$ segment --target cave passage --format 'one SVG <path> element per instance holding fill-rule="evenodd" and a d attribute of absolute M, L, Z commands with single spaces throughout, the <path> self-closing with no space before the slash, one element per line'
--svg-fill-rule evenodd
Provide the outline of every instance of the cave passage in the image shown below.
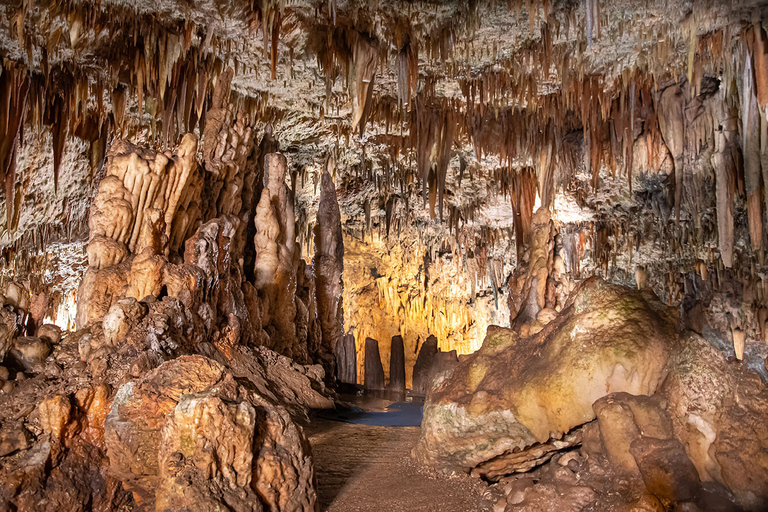
<path fill-rule="evenodd" d="M 500 490 L 489 491 L 484 484 L 466 475 L 445 476 L 421 467 L 411 459 L 410 454 L 419 437 L 419 426 L 389 426 L 332 420 L 318 414 L 305 429 L 313 451 L 317 475 L 318 502 L 322 511 L 364 511 L 401 510 L 474 512 L 480 510 L 490 510 L 495 498 L 499 498 Z M 398 403 L 379 398 L 358 398 L 342 396 L 354 400 L 360 408 L 380 414 L 389 406 Z"/>

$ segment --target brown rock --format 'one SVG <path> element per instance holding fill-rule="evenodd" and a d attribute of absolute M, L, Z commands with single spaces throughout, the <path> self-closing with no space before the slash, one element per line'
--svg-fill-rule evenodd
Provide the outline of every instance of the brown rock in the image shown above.
<path fill-rule="evenodd" d="M 404 345 L 403 338 L 399 335 L 393 337 L 391 341 L 390 356 L 389 390 L 405 392 L 406 384 L 405 366 Z"/>
<path fill-rule="evenodd" d="M 43 400 L 39 405 L 38 408 L 41 428 L 55 440 L 61 441 L 64 437 L 68 425 L 70 421 L 72 409 L 70 399 L 65 396 L 60 395 Z"/>
<path fill-rule="evenodd" d="M 675 439 L 660 439 L 644 436 L 640 436 L 631 443 L 630 451 L 637 464 L 644 483 L 647 490 L 666 505 L 695 500 L 699 492 L 700 482 L 696 469 L 685 452 L 681 443 Z"/>
<path fill-rule="evenodd" d="M 15 452 L 29 448 L 30 444 L 30 434 L 22 424 L 18 422 L 12 423 L 4 423 L 0 429 L 0 457 L 4 457 Z"/>
<path fill-rule="evenodd" d="M 364 379 L 364 388 L 370 390 L 381 390 L 385 389 L 385 381 L 382 363 L 379 352 L 378 341 L 371 338 L 366 338 L 365 342 Z"/>
<path fill-rule="evenodd" d="M 307 442 L 285 409 L 262 397 L 252 386 L 236 381 L 220 364 L 201 356 L 183 356 L 162 365 L 137 382 L 126 384 L 120 388 L 105 422 L 105 438 L 112 471 L 134 495 L 139 505 L 160 510 L 180 510 L 191 507 L 197 510 L 218 510 L 232 503 L 239 503 L 243 510 L 261 510 L 262 505 L 276 511 L 315 510 L 314 475 Z"/>
<path fill-rule="evenodd" d="M 438 352 L 438 343 L 437 339 L 434 335 L 430 335 L 420 348 L 416 362 L 413 368 L 413 380 L 412 386 L 414 394 L 425 394 L 429 385 L 429 376 L 430 370 L 434 357 Z"/>
<path fill-rule="evenodd" d="M 339 382 L 347 384 L 357 384 L 357 365 L 356 348 L 354 334 L 348 333 L 343 336 L 337 344 L 335 353 L 336 359 L 336 364 L 337 378 Z"/>
<path fill-rule="evenodd" d="M 317 305 L 322 333 L 323 345 L 330 354 L 344 333 L 343 320 L 343 305 L 342 301 L 343 283 L 342 279 L 344 250 L 340 212 L 334 183 L 330 173 L 334 171 L 334 161 L 332 157 L 321 177 L 321 191 L 314 237 L 316 250 L 313 262 L 316 277 Z"/>
<path fill-rule="evenodd" d="M 51 352 L 52 349 L 49 343 L 40 338 L 34 337 L 26 337 L 22 336 L 14 339 L 14 346 L 11 353 L 15 360 L 26 370 L 31 370 L 35 365 L 42 364 Z"/>
<path fill-rule="evenodd" d="M 768 391 L 758 376 L 742 365 L 727 363 L 723 354 L 698 335 L 688 332 L 677 344 L 669 363 L 669 372 L 661 392 L 669 401 L 668 409 L 673 420 L 675 437 L 681 441 L 702 482 L 720 482 L 733 492 L 740 506 L 750 510 L 763 510 L 768 503 L 768 431 L 764 428 L 765 418 L 768 413 Z"/>
<path fill-rule="evenodd" d="M 37 336 L 52 345 L 58 345 L 61 340 L 62 336 L 61 329 L 57 326 L 53 324 L 44 324 L 38 328 L 37 332 Z"/>
<path fill-rule="evenodd" d="M 670 439 L 673 435 L 671 419 L 664 409 L 665 401 L 659 397 L 643 397 L 630 395 L 626 393 L 614 393 L 596 401 L 593 406 L 597 419 L 602 443 L 606 455 L 615 468 L 624 472 L 638 474 L 638 469 L 635 458 L 630 452 L 630 445 L 643 434 L 663 439 Z"/>

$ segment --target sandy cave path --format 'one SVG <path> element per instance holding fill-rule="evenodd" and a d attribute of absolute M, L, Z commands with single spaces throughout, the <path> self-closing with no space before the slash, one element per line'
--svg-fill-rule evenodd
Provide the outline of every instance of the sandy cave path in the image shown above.
<path fill-rule="evenodd" d="M 490 511 L 498 496 L 499 490 L 467 475 L 443 476 L 421 467 L 411 459 L 410 453 L 419 436 L 419 427 L 386 427 L 344 423 L 315 417 L 305 430 L 312 445 L 317 479 L 318 496 L 322 512 L 384 512 L 407 511 L 463 512 Z"/>

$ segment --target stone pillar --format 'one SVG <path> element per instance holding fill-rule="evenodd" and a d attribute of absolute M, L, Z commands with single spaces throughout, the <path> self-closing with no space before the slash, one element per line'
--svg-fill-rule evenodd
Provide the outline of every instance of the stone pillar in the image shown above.
<path fill-rule="evenodd" d="M 381 361 L 378 344 L 377 340 L 370 338 L 366 338 L 365 342 L 364 383 L 365 390 L 381 390 L 385 389 L 385 384 L 383 368 Z"/>
<path fill-rule="evenodd" d="M 333 169 L 334 163 L 332 158 L 322 175 L 320 201 L 317 214 L 317 223 L 314 230 L 314 238 L 316 250 L 313 262 L 316 280 L 318 314 L 322 331 L 322 345 L 329 354 L 344 335 L 342 298 L 343 286 L 342 280 L 344 249 L 340 212 L 335 187 L 330 173 Z"/>
<path fill-rule="evenodd" d="M 416 363 L 413 368 L 413 375 L 412 384 L 413 392 L 417 394 L 425 394 L 428 386 L 429 371 L 434 358 L 438 351 L 438 343 L 435 335 L 430 335 L 420 348 Z"/>
<path fill-rule="evenodd" d="M 390 360 L 390 372 L 389 389 L 395 391 L 404 392 L 406 388 L 405 361 L 404 352 L 404 342 L 402 336 L 398 335 L 393 337 L 391 341 Z"/>
<path fill-rule="evenodd" d="M 335 350 L 336 361 L 337 379 L 340 383 L 353 385 L 357 384 L 356 375 L 357 370 L 356 365 L 356 349 L 354 336 L 351 332 L 346 334 L 337 342 Z"/>
<path fill-rule="evenodd" d="M 263 323 L 271 341 L 269 348 L 303 363 L 309 361 L 306 347 L 297 342 L 296 323 L 297 308 L 295 303 L 296 285 L 296 269 L 294 258 L 296 245 L 295 238 L 295 216 L 293 202 L 288 189 L 284 182 L 288 163 L 284 155 L 277 153 L 265 154 L 262 194 L 256 209 L 255 222 L 256 230 L 254 245 L 256 253 L 254 270 L 256 287 L 263 302 Z"/>

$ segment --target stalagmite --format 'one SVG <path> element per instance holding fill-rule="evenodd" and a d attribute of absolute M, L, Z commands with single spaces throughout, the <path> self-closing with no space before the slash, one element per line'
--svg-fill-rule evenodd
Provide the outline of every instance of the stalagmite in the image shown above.
<path fill-rule="evenodd" d="M 297 343 L 295 321 L 297 308 L 294 299 L 296 291 L 296 270 L 294 261 L 296 245 L 294 208 L 290 192 L 285 182 L 287 163 L 284 155 L 277 153 L 265 154 L 264 177 L 264 187 L 257 207 L 255 216 L 256 234 L 254 239 L 256 254 L 255 266 L 256 286 L 264 306 L 265 315 L 263 320 L 274 349 L 302 361 L 307 361 L 306 347 Z"/>
<path fill-rule="evenodd" d="M 724 93 L 722 89 L 709 105 L 714 124 L 714 151 L 711 158 L 716 180 L 716 195 L 718 246 L 723 263 L 726 268 L 730 268 L 733 264 L 734 222 L 734 210 L 733 203 L 736 190 L 736 173 L 738 158 L 738 123 L 736 117 L 732 115 L 724 101 Z"/>
<path fill-rule="evenodd" d="M 684 165 L 684 146 L 685 136 L 684 115 L 685 101 L 683 92 L 680 85 L 673 85 L 663 90 L 657 103 L 657 112 L 660 129 L 665 142 L 671 153 L 674 161 L 674 169 L 675 179 L 674 196 L 675 216 L 678 223 L 680 219 L 680 206 L 683 189 Z"/>
<path fill-rule="evenodd" d="M 328 353 L 332 353 L 344 334 L 342 293 L 344 289 L 342 282 L 344 251 L 342 228 L 339 206 L 336 196 L 336 188 L 331 175 L 336 161 L 331 157 L 321 178 L 320 201 L 317 214 L 317 223 L 314 230 L 315 254 L 313 262 L 316 278 L 319 317 L 322 330 L 322 345 Z"/>
<path fill-rule="evenodd" d="M 337 380 L 341 383 L 346 384 L 357 384 L 357 358 L 354 334 L 351 332 L 344 335 L 336 345 L 335 354 Z"/>
<path fill-rule="evenodd" d="M 413 368 L 412 391 L 416 394 L 425 394 L 428 389 L 429 383 L 428 379 L 431 366 L 435 356 L 438 352 L 438 341 L 435 336 L 430 335 L 420 348 L 416 362 Z"/>
<path fill-rule="evenodd" d="M 400 392 L 404 392 L 406 387 L 405 360 L 404 353 L 404 344 L 402 336 L 394 336 L 391 341 L 390 356 L 390 364 L 388 389 Z"/>
<path fill-rule="evenodd" d="M 385 389 L 385 380 L 384 373 L 379 351 L 378 341 L 371 338 L 365 338 L 364 386 L 366 390 L 381 390 Z"/>

